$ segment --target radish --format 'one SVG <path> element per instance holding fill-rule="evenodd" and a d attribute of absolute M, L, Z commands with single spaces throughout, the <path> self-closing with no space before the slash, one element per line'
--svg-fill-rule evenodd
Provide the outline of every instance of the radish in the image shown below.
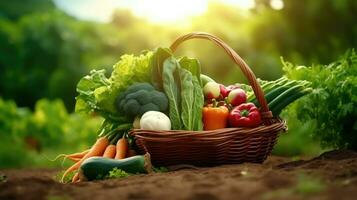
<path fill-rule="evenodd" d="M 237 89 L 235 89 L 230 92 L 227 99 L 229 104 L 230 103 L 233 106 L 237 106 L 241 104 L 246 102 L 247 100 L 247 96 L 244 90 L 239 88 Z"/>
<path fill-rule="evenodd" d="M 206 99 L 215 99 L 219 97 L 220 95 L 220 85 L 214 82 L 208 82 L 204 87 L 203 89 L 204 95 Z"/>

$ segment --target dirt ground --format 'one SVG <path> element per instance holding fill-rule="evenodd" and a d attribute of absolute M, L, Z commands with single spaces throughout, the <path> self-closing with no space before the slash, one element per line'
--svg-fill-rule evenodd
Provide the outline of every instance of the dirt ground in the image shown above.
<path fill-rule="evenodd" d="M 158 173 L 147 175 L 137 175 L 126 178 L 92 182 L 83 182 L 75 184 L 62 184 L 55 181 L 52 177 L 59 171 L 44 169 L 0 170 L 0 174 L 5 175 L 6 179 L 0 182 L 0 200 L 10 199 L 33 200 L 39 200 L 43 199 L 50 200 L 99 199 L 120 199 L 139 200 L 154 199 L 159 200 L 174 199 L 181 200 L 186 199 L 195 200 L 242 199 L 246 200 L 253 199 L 287 199 L 291 200 L 298 199 L 336 199 L 340 200 L 349 199 L 357 199 L 357 153 L 349 151 L 330 151 L 314 159 L 293 161 L 289 158 L 271 156 L 264 164 L 255 164 L 247 163 L 236 165 L 227 165 L 209 168 L 187 169 L 165 173 Z"/>

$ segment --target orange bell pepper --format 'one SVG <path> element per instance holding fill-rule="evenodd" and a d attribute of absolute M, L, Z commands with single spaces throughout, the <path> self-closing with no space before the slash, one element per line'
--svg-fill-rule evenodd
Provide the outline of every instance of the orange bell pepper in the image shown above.
<path fill-rule="evenodd" d="M 217 129 L 226 128 L 229 114 L 229 111 L 227 107 L 225 106 L 221 106 L 215 107 L 211 105 L 210 105 L 203 108 L 203 126 L 204 130 L 213 130 Z"/>

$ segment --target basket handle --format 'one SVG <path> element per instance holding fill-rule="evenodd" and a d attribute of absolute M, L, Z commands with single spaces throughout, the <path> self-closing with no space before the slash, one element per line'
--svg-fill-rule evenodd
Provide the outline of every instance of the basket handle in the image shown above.
<path fill-rule="evenodd" d="M 209 40 L 217 45 L 222 48 L 239 67 L 245 76 L 248 80 L 252 88 L 257 99 L 261 106 L 260 113 L 264 124 L 271 124 L 273 123 L 272 119 L 273 117 L 272 113 L 269 109 L 267 102 L 265 98 L 264 93 L 259 84 L 253 72 L 250 68 L 244 61 L 235 51 L 219 38 L 208 33 L 202 32 L 193 32 L 179 37 L 174 41 L 170 47 L 173 53 L 180 44 L 187 40 L 194 39 L 196 38 Z"/>

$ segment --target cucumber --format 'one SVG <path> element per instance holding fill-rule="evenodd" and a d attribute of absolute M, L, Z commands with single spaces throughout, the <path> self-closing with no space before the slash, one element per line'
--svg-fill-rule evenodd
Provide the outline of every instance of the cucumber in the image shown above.
<path fill-rule="evenodd" d="M 276 86 L 280 86 L 288 83 L 290 80 L 285 77 L 281 77 L 283 78 L 280 78 L 274 81 L 269 81 L 268 83 L 261 85 L 262 89 L 267 92 L 275 88 Z"/>
<path fill-rule="evenodd" d="M 294 86 L 298 83 L 295 81 L 291 81 L 286 84 L 281 86 L 278 86 L 274 88 L 274 89 L 269 92 L 265 93 L 265 98 L 269 104 L 269 102 L 270 102 L 279 95 L 283 93 L 287 90 L 293 86 Z M 256 98 L 253 100 L 252 101 L 254 104 L 259 106 L 259 103 Z"/>
<path fill-rule="evenodd" d="M 109 174 L 109 172 L 115 168 L 120 169 L 128 173 L 134 173 L 132 174 L 141 173 L 152 173 L 152 167 L 149 152 L 144 155 L 139 155 L 124 159 L 118 160 L 108 158 L 98 157 L 92 157 L 85 160 L 81 165 L 79 171 L 80 180 L 94 180 L 100 177 L 104 177 Z"/>
<path fill-rule="evenodd" d="M 283 109 L 290 104 L 296 100 L 307 94 L 311 93 L 312 91 L 312 89 L 311 88 L 307 88 L 294 94 L 290 96 L 282 101 L 272 109 L 271 110 L 274 116 L 278 116 Z"/>
<path fill-rule="evenodd" d="M 297 93 L 303 89 L 304 87 L 300 85 L 295 85 L 282 93 L 272 100 L 268 105 L 270 110 L 274 110 L 277 105 L 281 102 L 288 98 L 296 93 Z"/>
<path fill-rule="evenodd" d="M 204 86 L 209 82 L 215 82 L 213 79 L 206 75 L 202 74 L 200 74 L 200 78 L 202 83 L 202 86 Z"/>
<path fill-rule="evenodd" d="M 286 85 L 292 82 L 285 77 L 282 77 L 274 81 L 270 81 L 262 85 L 261 86 L 262 90 L 264 91 L 265 95 L 276 88 L 280 86 Z M 256 102 L 256 98 L 253 92 L 251 95 L 248 95 L 247 100 L 249 102 Z"/>

